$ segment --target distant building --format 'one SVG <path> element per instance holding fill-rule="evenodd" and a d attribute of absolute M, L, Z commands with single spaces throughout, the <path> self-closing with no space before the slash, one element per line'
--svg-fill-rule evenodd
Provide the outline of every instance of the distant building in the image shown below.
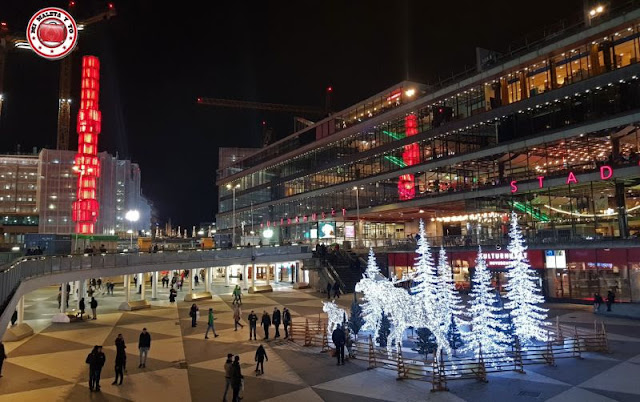
<path fill-rule="evenodd" d="M 76 186 L 78 178 L 72 171 L 75 151 L 53 150 L 44 149 L 37 155 L 0 155 L 0 246 L 4 244 L 9 245 L 23 243 L 22 235 L 28 233 L 73 234 L 75 227 L 71 217 L 72 203 L 76 198 Z M 101 173 L 98 183 L 98 200 L 100 204 L 100 211 L 96 227 L 96 234 L 111 235 L 124 235 L 128 229 L 150 231 L 151 207 L 146 199 L 142 196 L 140 188 L 141 178 L 139 165 L 130 161 L 119 159 L 106 152 L 98 153 L 101 163 Z M 140 213 L 140 219 L 134 225 L 123 218 L 129 209 L 137 209 Z"/>

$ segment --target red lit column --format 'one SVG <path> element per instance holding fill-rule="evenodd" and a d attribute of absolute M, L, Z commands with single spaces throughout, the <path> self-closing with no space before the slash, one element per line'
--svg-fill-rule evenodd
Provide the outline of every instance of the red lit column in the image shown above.
<path fill-rule="evenodd" d="M 398 187 L 399 200 L 409 200 L 415 198 L 415 179 L 413 174 L 404 174 L 399 177 Z M 419 163 L 419 145 L 415 143 L 404 146 L 403 161 L 408 167 Z M 417 122 L 417 118 L 415 114 L 410 114 L 405 117 L 405 132 L 407 137 L 413 136 L 418 133 Z"/>
<path fill-rule="evenodd" d="M 73 170 L 78 174 L 77 193 L 77 200 L 73 204 L 73 220 L 76 224 L 75 232 L 82 234 L 93 234 L 99 211 L 99 205 L 96 192 L 97 186 L 97 180 L 100 175 L 100 163 L 97 153 L 98 139 L 101 129 L 101 113 L 99 109 L 99 59 L 93 56 L 83 56 L 82 64 L 81 101 L 77 122 L 78 144 L 78 152 L 75 157 Z"/>

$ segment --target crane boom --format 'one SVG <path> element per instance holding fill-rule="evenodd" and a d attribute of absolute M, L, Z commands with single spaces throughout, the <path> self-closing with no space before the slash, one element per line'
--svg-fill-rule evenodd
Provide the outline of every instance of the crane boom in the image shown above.
<path fill-rule="evenodd" d="M 215 106 L 232 108 L 249 109 L 270 111 L 279 112 L 288 112 L 297 114 L 319 116 L 325 115 L 326 112 L 323 108 L 311 106 L 304 106 L 280 104 L 257 102 L 234 100 L 227 99 L 207 98 L 202 97 L 197 99 L 198 104 L 209 106 Z"/>

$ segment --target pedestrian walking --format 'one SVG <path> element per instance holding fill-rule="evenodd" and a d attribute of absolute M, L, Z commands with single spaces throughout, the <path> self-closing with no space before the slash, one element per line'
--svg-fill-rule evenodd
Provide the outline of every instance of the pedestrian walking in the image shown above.
<path fill-rule="evenodd" d="M 290 311 L 285 306 L 282 313 L 285 337 L 285 339 L 288 339 L 289 335 L 289 334 L 288 330 L 291 324 L 291 316 Z"/>
<path fill-rule="evenodd" d="M 237 331 L 237 327 L 239 326 L 242 328 L 244 328 L 243 324 L 240 323 L 241 317 L 242 312 L 239 304 L 235 304 L 233 308 L 234 327 L 235 327 L 234 331 Z"/>
<path fill-rule="evenodd" d="M 256 334 L 257 322 L 258 318 L 256 314 L 255 314 L 253 310 L 251 310 L 250 315 L 249 313 L 248 320 L 250 329 L 250 333 L 249 340 L 251 340 L 253 334 L 253 339 L 256 340 Z"/>
<path fill-rule="evenodd" d="M 7 357 L 5 350 L 5 347 L 2 341 L 0 339 L 0 378 L 3 377 L 2 373 L 2 369 L 4 361 Z"/>
<path fill-rule="evenodd" d="M 198 326 L 197 325 L 196 318 L 197 320 L 197 315 L 199 310 L 198 306 L 194 303 L 193 303 L 190 309 L 189 315 L 190 315 L 192 322 L 191 326 L 194 327 Z"/>
<path fill-rule="evenodd" d="M 138 279 L 137 275 L 133 275 L 134 287 L 135 288 L 137 288 Z"/>
<path fill-rule="evenodd" d="M 233 397 L 232 402 L 239 402 L 240 399 L 239 396 L 240 389 L 242 385 L 243 377 L 240 366 L 239 361 L 239 356 L 236 355 L 234 358 L 234 361 L 232 365 L 231 376 L 231 384 L 233 392 Z"/>
<path fill-rule="evenodd" d="M 79 307 L 78 305 L 79 311 L 80 312 L 76 315 L 78 316 L 79 314 L 79 316 L 82 321 L 84 315 L 86 306 L 85 307 L 85 302 L 84 297 L 82 297 L 79 302 Z"/>
<path fill-rule="evenodd" d="M 256 363 L 257 361 L 255 372 L 259 374 L 256 375 L 264 374 L 264 361 L 269 359 L 268 358 L 266 352 L 262 344 L 260 344 L 256 352 L 255 359 Z"/>
<path fill-rule="evenodd" d="M 333 286 L 334 296 L 334 298 L 339 298 L 340 296 L 340 290 L 339 283 L 336 281 Z"/>
<path fill-rule="evenodd" d="M 232 293 L 234 298 L 232 304 L 240 304 L 242 303 L 241 298 L 241 289 L 239 285 L 236 285 Z"/>
<path fill-rule="evenodd" d="M 330 282 L 328 282 L 327 285 L 326 289 L 327 291 L 327 298 L 330 299 L 331 299 L 332 286 Z"/>
<path fill-rule="evenodd" d="M 146 362 L 148 354 L 151 344 L 151 337 L 146 328 L 143 328 L 142 332 L 139 337 L 139 342 L 138 346 L 140 354 L 140 363 L 138 368 L 146 368 Z"/>
<path fill-rule="evenodd" d="M 609 290 L 607 296 L 606 303 L 607 307 L 607 311 L 612 311 L 611 308 L 613 303 L 614 305 L 615 301 L 615 295 L 613 291 L 614 290 Z"/>
<path fill-rule="evenodd" d="M 194 281 L 194 286 L 198 286 L 199 284 L 199 279 L 198 275 L 194 275 L 193 277 Z"/>
<path fill-rule="evenodd" d="M 263 339 L 268 340 L 269 338 L 269 328 L 271 325 L 271 319 L 269 315 L 265 310 L 262 317 L 261 324 L 263 326 L 264 330 L 265 338 Z"/>
<path fill-rule="evenodd" d="M 57 296 L 58 306 L 58 310 L 60 310 L 61 306 L 61 292 L 60 290 Z"/>
<path fill-rule="evenodd" d="M 175 301 L 177 294 L 177 292 L 173 287 L 170 289 L 169 296 L 170 303 L 175 303 Z"/>
<path fill-rule="evenodd" d="M 126 346 L 122 334 L 118 334 L 118 335 L 115 341 L 116 350 L 115 367 L 115 378 L 111 385 L 122 385 L 124 371 L 126 367 L 126 351 L 125 353 Z"/>
<path fill-rule="evenodd" d="M 274 339 L 280 337 L 279 328 L 279 327 L 281 323 L 281 313 L 277 307 L 274 307 L 274 310 L 272 316 L 272 322 L 275 328 L 275 332 Z"/>
<path fill-rule="evenodd" d="M 92 320 L 96 320 L 97 318 L 97 310 L 98 304 L 97 300 L 93 297 L 92 296 L 90 303 L 90 308 L 91 306 L 93 317 L 92 315 Z"/>
<path fill-rule="evenodd" d="M 86 363 L 89 364 L 89 385 L 90 391 L 100 392 L 100 379 L 102 367 L 104 366 L 106 359 L 101 346 L 96 345 L 86 359 Z"/>
<path fill-rule="evenodd" d="M 208 339 L 208 336 L 209 330 L 212 330 L 214 337 L 220 336 L 216 333 L 214 325 L 214 321 L 215 319 L 213 313 L 213 309 L 209 307 L 208 318 L 208 326 L 205 335 L 205 339 Z"/>
<path fill-rule="evenodd" d="M 97 280 L 97 289 L 100 289 L 101 291 L 102 287 L 102 280 L 103 279 L 99 278 Z"/>
<path fill-rule="evenodd" d="M 227 359 L 224 365 L 225 377 L 225 389 L 223 397 L 223 402 L 227 401 L 226 397 L 227 397 L 228 390 L 231 386 L 232 368 L 233 363 L 232 358 L 233 358 L 233 354 L 227 354 Z"/>
<path fill-rule="evenodd" d="M 344 330 L 342 329 L 340 324 L 337 324 L 336 328 L 332 334 L 332 340 L 336 348 L 336 355 L 338 360 L 337 365 L 344 365 L 344 349 L 346 341 Z"/>

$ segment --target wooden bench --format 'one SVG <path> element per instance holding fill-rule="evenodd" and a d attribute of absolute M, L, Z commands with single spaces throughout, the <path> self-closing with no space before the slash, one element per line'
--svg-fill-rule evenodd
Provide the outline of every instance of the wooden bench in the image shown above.
<path fill-rule="evenodd" d="M 211 292 L 195 292 L 191 293 L 187 293 L 184 298 L 184 302 L 188 302 L 205 300 L 209 300 L 213 298 Z"/>
<path fill-rule="evenodd" d="M 271 285 L 261 285 L 257 286 L 251 286 L 247 289 L 249 294 L 262 293 L 273 292 L 273 289 Z"/>

